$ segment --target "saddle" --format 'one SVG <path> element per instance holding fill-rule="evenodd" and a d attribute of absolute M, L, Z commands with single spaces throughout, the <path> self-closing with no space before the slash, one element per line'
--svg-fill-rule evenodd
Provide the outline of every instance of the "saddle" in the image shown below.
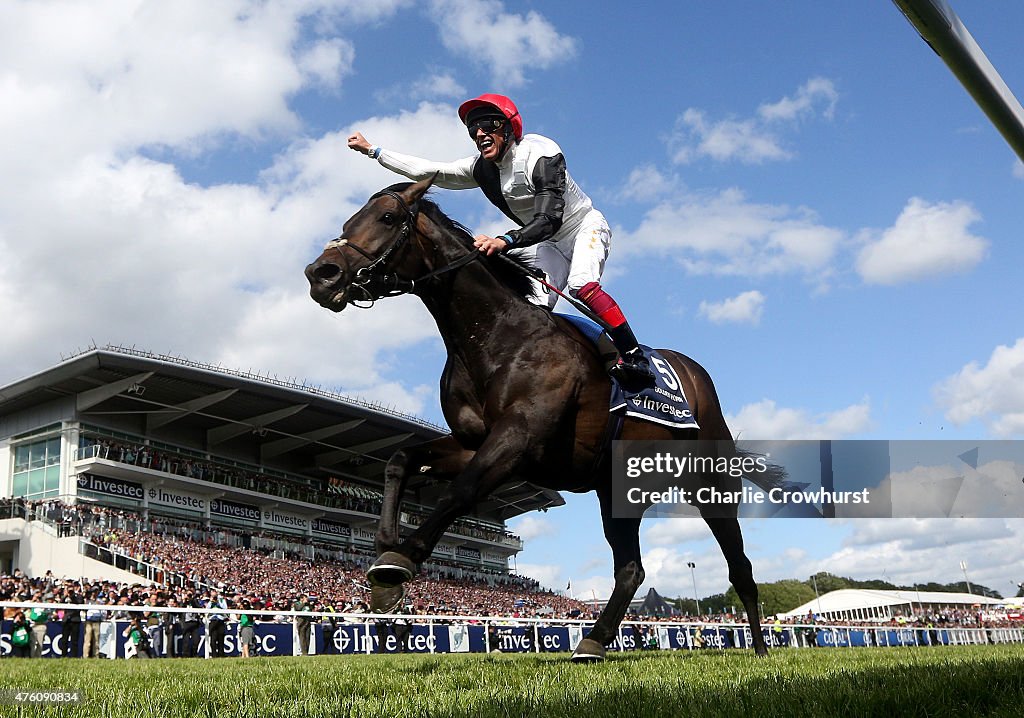
<path fill-rule="evenodd" d="M 606 371 L 610 375 L 612 386 L 609 407 L 610 414 L 630 417 L 680 429 L 695 429 L 699 427 L 682 389 L 682 385 L 673 368 L 656 350 L 641 344 L 640 348 L 652 368 L 655 379 L 654 385 L 633 386 L 621 383 L 611 371 L 618 361 L 618 353 L 601 326 L 590 320 L 580 316 L 555 313 L 559 317 L 569 322 L 594 344 Z"/>

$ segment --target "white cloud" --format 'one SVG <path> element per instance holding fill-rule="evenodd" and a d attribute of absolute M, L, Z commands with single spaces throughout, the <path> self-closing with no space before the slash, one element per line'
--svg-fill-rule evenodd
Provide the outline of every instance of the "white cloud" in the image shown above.
<path fill-rule="evenodd" d="M 645 581 L 642 587 L 638 590 L 637 595 L 642 597 L 652 586 L 662 595 L 668 597 L 694 597 L 694 579 L 696 579 L 697 595 L 701 597 L 726 591 L 729 585 L 727 564 L 716 542 L 701 545 L 699 552 L 681 550 L 674 547 L 657 546 L 645 552 L 643 556 L 643 563 L 645 571 Z M 699 520 L 686 520 L 687 524 L 703 525 Z M 692 573 L 688 565 L 689 561 L 696 563 L 696 568 Z"/>
<path fill-rule="evenodd" d="M 568 580 L 565 576 L 563 567 L 555 564 L 527 564 L 523 563 L 517 565 L 516 571 L 519 575 L 526 576 L 538 581 L 542 586 L 555 591 L 564 591 Z M 572 586 L 573 593 L 576 593 L 576 586 Z"/>
<path fill-rule="evenodd" d="M 811 79 L 799 88 L 794 96 L 782 98 L 776 102 L 762 104 L 754 117 L 743 119 L 731 118 L 711 121 L 705 112 L 694 108 L 688 108 L 678 119 L 668 142 L 674 162 L 684 164 L 706 156 L 717 161 L 738 161 L 750 164 L 789 159 L 794 155 L 783 146 L 779 133 L 795 126 L 799 120 L 819 115 L 831 119 L 838 96 L 833 83 L 825 78 L 817 77 Z"/>
<path fill-rule="evenodd" d="M 504 4 L 496 0 L 431 0 L 431 14 L 441 33 L 442 42 L 451 51 L 492 70 L 494 82 L 503 86 L 516 87 L 525 83 L 525 72 L 532 67 L 546 68 L 575 56 L 577 42 L 573 38 L 559 34 L 552 24 L 533 9 L 524 15 L 505 12 Z"/>
<path fill-rule="evenodd" d="M 1020 160 L 1016 160 L 1013 165 L 1012 172 L 1013 176 L 1018 179 L 1024 179 L 1024 163 Z"/>
<path fill-rule="evenodd" d="M 236 368 L 270 371 L 417 414 L 435 403 L 437 387 L 395 382 L 386 355 L 426 344 L 425 361 L 436 346 L 438 372 L 443 361 L 432 322 L 417 300 L 387 300 L 370 313 L 347 311 L 337 316 L 312 304 L 301 270 L 372 192 L 398 179 L 344 145 L 349 129 L 289 145 L 255 183 L 204 186 L 186 181 L 171 160 L 159 161 L 145 155 L 201 155 L 213 144 L 298 129 L 298 121 L 287 104 L 294 93 L 324 86 L 336 87 L 352 63 L 351 46 L 346 39 L 322 40 L 306 27 L 345 20 L 345 31 L 353 30 L 352 17 L 381 18 L 392 3 L 364 16 L 357 3 L 182 3 L 130 6 L 71 3 L 5 5 L 2 42 L 0 182 L 0 313 L 5 319 L 5 342 L 0 352 L 1 384 L 52 364 L 61 353 L 96 344 L 120 344 Z M 472 149 L 451 106 L 425 104 L 395 117 L 369 118 L 358 126 L 376 139 L 410 151 L 458 158 Z"/>
<path fill-rule="evenodd" d="M 678 190 L 679 180 L 674 176 L 667 176 L 652 165 L 645 165 L 633 169 L 630 173 L 623 188 L 619 193 L 620 198 L 641 201 L 652 201 Z"/>
<path fill-rule="evenodd" d="M 759 117 L 766 121 L 772 122 L 797 120 L 819 112 L 826 118 L 831 119 L 839 96 L 832 81 L 826 78 L 816 77 L 809 80 L 799 88 L 795 96 L 786 97 L 774 103 L 767 103 L 760 106 L 757 113 Z"/>
<path fill-rule="evenodd" d="M 528 514 L 513 520 L 509 524 L 509 530 L 521 537 L 525 543 L 544 536 L 552 536 L 558 533 L 558 527 L 556 523 L 540 515 L 534 514 Z"/>
<path fill-rule="evenodd" d="M 672 144 L 674 145 L 673 161 L 680 164 L 689 163 L 700 157 L 708 157 L 717 161 L 736 160 L 747 163 L 755 164 L 770 160 L 789 159 L 792 155 L 780 146 L 778 138 L 753 120 L 723 120 L 709 122 L 704 112 L 691 108 L 686 110 L 677 122 Z"/>
<path fill-rule="evenodd" d="M 972 361 L 936 386 L 935 395 L 947 418 L 959 425 L 975 419 L 982 420 L 997 437 L 1024 436 L 1024 338 L 1019 338 L 1013 346 L 1000 345 L 995 348 L 984 366 Z"/>
<path fill-rule="evenodd" d="M 859 578 L 884 577 L 893 583 L 911 585 L 916 582 L 934 581 L 944 583 L 962 581 L 964 577 L 960 567 L 960 560 L 968 563 L 968 576 L 972 582 L 986 585 L 1006 595 L 1012 595 L 1011 583 L 1021 580 L 1017 577 L 1019 564 L 1007 563 L 1007 557 L 1016 557 L 1024 537 L 1024 519 L 885 519 L 870 521 L 859 520 L 852 522 L 854 529 L 842 548 L 830 555 L 813 561 L 809 571 L 826 570 L 834 574 Z"/>
<path fill-rule="evenodd" d="M 300 49 L 296 47 L 305 18 L 342 16 L 354 2 L 254 3 L 232 0 L 214 3 L 184 0 L 173 3 L 138 4 L 77 2 L 5 5 L 4 27 L 18 29 L 4 34 L 2 53 L 4 78 L 0 85 L 0 127 L 5 137 L 16 136 L 19 142 L 5 141 L 0 149 L 2 163 L 28 171 L 47 168 L 81 152 L 132 152 L 142 145 L 163 145 L 189 152 L 230 132 L 251 137 L 298 128 L 299 122 L 286 100 L 312 82 L 334 87 L 352 62 L 352 46 L 344 39 L 316 40 Z"/>
<path fill-rule="evenodd" d="M 904 550 L 914 551 L 949 546 L 952 542 L 958 545 L 1012 537 L 1014 533 L 1006 521 L 986 519 L 952 519 L 934 518 L 912 519 L 901 519 L 854 522 L 854 530 L 843 542 L 844 546 L 855 547 L 883 546 L 895 542 Z M 952 541 L 948 530 L 955 526 L 955 537 Z"/>
<path fill-rule="evenodd" d="M 297 59 L 300 70 L 314 83 L 327 88 L 334 88 L 338 87 L 343 76 L 350 71 L 354 58 L 354 48 L 349 42 L 336 38 L 317 42 Z"/>
<path fill-rule="evenodd" d="M 930 203 L 917 197 L 910 199 L 893 226 L 879 233 L 865 231 L 861 237 L 868 243 L 859 253 L 856 264 L 858 272 L 867 283 L 892 285 L 945 274 L 969 271 L 984 258 L 988 245 L 986 240 L 969 232 L 969 227 L 980 219 L 978 213 L 966 202 Z"/>
<path fill-rule="evenodd" d="M 401 105 L 410 101 L 435 101 L 441 99 L 452 99 L 463 100 L 468 94 L 466 88 L 458 82 L 449 71 L 438 70 L 409 82 L 400 82 L 375 92 L 374 97 L 382 105 Z"/>
<path fill-rule="evenodd" d="M 803 273 L 819 282 L 828 276 L 830 263 L 836 253 L 843 235 L 841 231 L 820 224 L 811 210 L 750 202 L 739 189 L 729 189 L 713 195 L 685 195 L 652 208 L 633 232 L 616 228 L 616 251 L 631 255 L 671 255 L 690 273 L 756 277 L 794 272 Z"/>
<path fill-rule="evenodd" d="M 736 438 L 781 440 L 798 439 L 834 439 L 859 434 L 871 427 L 870 405 L 867 399 L 861 402 L 836 411 L 813 415 L 808 410 L 779 407 L 774 400 L 766 399 L 759 402 L 743 406 L 736 415 L 726 415 L 727 422 Z"/>
<path fill-rule="evenodd" d="M 735 297 L 716 302 L 701 301 L 698 311 L 699 315 L 716 324 L 727 323 L 741 323 L 758 324 L 763 313 L 765 298 L 763 294 L 755 289 L 740 294 Z"/>
<path fill-rule="evenodd" d="M 643 544 L 655 546 L 672 546 L 714 538 L 704 521 L 698 518 L 671 518 L 658 520 L 644 521 L 648 527 L 643 534 Z"/>
<path fill-rule="evenodd" d="M 468 91 L 449 73 L 435 74 L 413 83 L 412 90 L 412 96 L 417 99 L 421 98 L 428 99 L 438 97 L 457 98 L 464 97 Z"/>

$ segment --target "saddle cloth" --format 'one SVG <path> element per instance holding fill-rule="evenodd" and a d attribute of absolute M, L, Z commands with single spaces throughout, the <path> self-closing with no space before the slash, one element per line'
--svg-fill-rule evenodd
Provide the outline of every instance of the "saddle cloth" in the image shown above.
<path fill-rule="evenodd" d="M 694 417 L 684 394 L 680 380 L 672 366 L 655 350 L 643 345 L 639 345 L 655 376 L 655 384 L 640 387 L 623 385 L 613 375 L 609 409 L 610 413 L 620 413 L 627 416 L 675 428 L 698 429 L 699 425 Z M 617 353 L 601 327 L 588 319 L 573 315 L 557 314 L 562 318 L 570 322 L 596 345 L 608 369 L 617 361 Z"/>

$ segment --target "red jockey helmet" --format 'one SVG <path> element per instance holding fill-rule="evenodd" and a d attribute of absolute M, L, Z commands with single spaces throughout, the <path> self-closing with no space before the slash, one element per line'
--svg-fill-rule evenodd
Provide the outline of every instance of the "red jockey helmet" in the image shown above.
<path fill-rule="evenodd" d="M 468 113 L 477 108 L 490 106 L 506 117 L 510 123 L 517 142 L 521 140 L 523 135 L 523 128 L 522 119 L 516 105 L 506 96 L 495 94 L 484 94 L 476 98 L 464 102 L 459 108 L 458 113 L 461 121 L 465 124 Z"/>

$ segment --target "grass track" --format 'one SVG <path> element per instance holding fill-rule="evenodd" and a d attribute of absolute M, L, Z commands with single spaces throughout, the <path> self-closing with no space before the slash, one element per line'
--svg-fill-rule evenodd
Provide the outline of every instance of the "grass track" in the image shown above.
<path fill-rule="evenodd" d="M 836 716 L 843 718 L 866 716 L 1024 716 L 1024 645 L 870 649 L 779 650 L 760 661 L 747 652 L 661 652 L 613 655 L 602 665 L 572 665 L 565 655 L 528 655 L 364 656 L 203 660 L 108 661 L 4 659 L 0 664 L 0 686 L 23 688 L 82 688 L 88 695 L 86 703 L 76 706 L 21 708 L 0 705 L 0 716 L 178 716 L 289 717 L 501 718 L 735 716 Z"/>

